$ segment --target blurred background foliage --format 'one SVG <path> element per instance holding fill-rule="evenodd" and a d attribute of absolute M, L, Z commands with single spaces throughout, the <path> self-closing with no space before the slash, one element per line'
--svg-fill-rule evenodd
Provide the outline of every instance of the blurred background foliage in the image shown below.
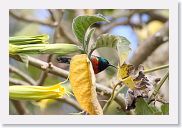
<path fill-rule="evenodd" d="M 33 10 L 15 9 L 17 10 L 10 10 L 9 21 L 9 36 L 23 36 L 28 35 L 47 34 L 50 36 L 49 43 L 71 43 L 78 44 L 72 32 L 71 26 L 73 18 L 79 15 L 92 15 L 100 13 L 106 17 L 111 23 L 97 23 L 92 26 L 97 28 L 92 42 L 95 40 L 98 35 L 105 33 L 110 33 L 116 35 L 121 35 L 127 38 L 131 43 L 131 48 L 132 50 L 128 58 L 128 63 L 135 56 L 137 48 L 144 43 L 151 36 L 160 30 L 169 19 L 169 15 L 168 10 L 130 10 L 100 9 L 92 10 L 90 9 L 80 10 Z M 69 104 L 63 101 L 62 102 L 55 100 L 43 100 L 41 101 L 34 102 L 28 101 L 21 101 L 24 107 L 29 110 L 29 114 L 44 114 L 59 115 L 64 114 L 75 113 L 80 112 Z M 150 68 L 162 65 L 168 63 L 169 59 L 168 41 L 158 47 L 142 63 L 146 68 Z M 26 65 L 13 59 L 10 57 L 9 63 L 15 67 L 19 69 L 30 76 L 35 80 L 39 80 L 42 71 L 41 70 L 30 65 L 29 65 L 27 69 Z M 108 69 L 96 75 L 97 82 L 109 87 L 112 88 L 111 85 L 112 78 L 116 75 L 116 71 L 112 68 L 108 68 Z M 108 59 L 111 63 L 115 65 L 118 63 L 118 59 L 117 55 L 113 49 L 105 48 L 94 51 L 94 55 L 102 56 Z M 48 85 L 57 83 L 64 80 L 64 79 L 55 75 L 49 74 L 45 80 L 43 85 Z M 115 102 L 113 102 L 106 113 L 107 114 L 125 114 L 119 107 L 119 105 Z M 51 62 L 56 66 L 69 71 L 69 64 L 59 63 L 56 60 L 56 56 L 53 56 Z M 161 95 L 163 95 L 164 99 L 168 101 L 168 80 L 161 90 Z M 16 111 L 14 101 L 10 101 L 10 106 L 9 113 L 14 115 L 15 114 L 20 114 Z M 54 35 L 55 31 L 54 22 L 60 18 L 60 26 L 58 32 Z M 33 56 L 43 61 L 47 61 L 48 55 L 35 55 Z M 164 75 L 165 70 L 152 73 L 159 77 Z M 20 77 L 13 73 L 10 73 L 10 78 L 21 79 Z M 99 100 L 104 100 L 107 98 L 99 95 Z M 69 83 L 63 85 L 68 89 L 70 89 Z M 48 24 L 43 24 L 35 21 L 42 21 Z M 100 101 L 101 105 L 103 106 L 104 102 Z M 124 95 L 126 91 L 122 90 Z"/>

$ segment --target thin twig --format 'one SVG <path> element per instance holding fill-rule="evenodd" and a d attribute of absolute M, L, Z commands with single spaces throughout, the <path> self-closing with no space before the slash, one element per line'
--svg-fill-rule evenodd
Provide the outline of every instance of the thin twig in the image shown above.
<path fill-rule="evenodd" d="M 52 27 L 56 27 L 57 26 L 57 22 L 51 22 L 39 20 L 32 17 L 30 17 L 18 14 L 15 13 L 11 10 L 9 10 L 9 14 L 16 19 L 19 20 L 30 23 L 34 23 L 38 24 L 45 25 Z"/>
<path fill-rule="evenodd" d="M 42 86 L 44 83 L 46 78 L 47 78 L 49 70 L 50 69 L 52 64 L 50 63 L 48 63 L 48 68 L 47 66 L 43 72 L 42 70 L 39 80 L 37 80 L 36 86 Z"/>
<path fill-rule="evenodd" d="M 121 91 L 125 86 L 121 86 L 117 91 L 114 97 L 115 98 Z"/>
<path fill-rule="evenodd" d="M 59 14 L 59 18 L 57 20 L 58 23 L 55 29 L 54 30 L 53 38 L 52 42 L 53 43 L 51 44 L 56 43 L 57 34 L 59 30 L 60 25 L 64 14 L 64 10 L 56 10 L 61 13 L 57 13 Z M 47 62 L 49 63 L 49 61 L 50 63 L 53 55 L 49 55 L 48 58 Z M 54 14 L 53 13 L 53 15 L 54 15 Z M 56 19 L 55 18 L 55 20 L 56 20 Z"/>
<path fill-rule="evenodd" d="M 156 98 L 152 99 L 147 103 L 149 104 L 154 101 L 154 102 L 157 101 L 164 104 L 167 104 L 168 102 L 162 99 L 154 99 Z"/>
<path fill-rule="evenodd" d="M 167 65 L 163 65 L 158 67 L 146 70 L 144 70 L 145 75 L 146 73 L 150 73 L 158 70 L 164 69 L 169 67 L 168 63 Z"/>
<path fill-rule="evenodd" d="M 61 25 L 59 28 L 59 32 L 62 36 L 68 40 L 68 42 L 72 43 L 73 44 L 77 44 L 78 45 L 79 44 L 70 34 L 66 32 L 65 28 Z"/>
<path fill-rule="evenodd" d="M 79 111 L 83 111 L 83 110 L 77 102 L 73 99 L 69 97 L 64 97 L 56 100 L 60 101 L 65 102 L 69 104 Z"/>
<path fill-rule="evenodd" d="M 35 85 L 35 80 L 34 80 L 29 76 L 20 70 L 15 67 L 11 65 L 9 65 L 9 71 L 14 73 L 21 77 L 22 79 L 32 85 Z"/>
<path fill-rule="evenodd" d="M 62 15 L 60 19 L 58 19 L 58 26 L 56 28 L 56 33 L 57 33 L 62 36 L 67 40 L 69 41 L 67 42 L 74 44 L 78 44 L 78 42 L 76 42 L 76 40 L 68 33 L 67 32 L 63 26 L 63 25 L 60 24 L 61 21 L 63 17 L 64 9 L 63 11 L 62 9 L 60 14 Z M 53 11 L 51 10 L 49 10 L 49 12 L 53 20 L 53 16 L 55 21 L 57 19 L 54 17 L 55 15 Z M 54 34 L 55 36 L 58 34 Z"/>
<path fill-rule="evenodd" d="M 159 91 L 163 84 L 165 82 L 169 75 L 169 71 L 168 71 L 163 78 L 159 83 L 160 84 L 157 84 L 154 90 L 149 99 L 149 103 L 150 101 L 150 100 L 156 97 L 156 96 L 159 92 Z"/>
<path fill-rule="evenodd" d="M 116 95 L 115 96 L 115 91 L 117 87 L 117 86 L 121 85 L 121 82 L 119 82 L 114 86 L 111 96 L 107 102 L 104 106 L 103 109 L 103 111 L 104 113 L 112 102 Z"/>
<path fill-rule="evenodd" d="M 98 34 L 103 34 L 108 32 L 114 28 L 114 27 L 118 26 L 125 25 L 129 24 L 129 19 L 128 19 L 122 22 L 113 22 L 107 25 L 108 26 L 104 25 L 106 26 L 103 26 L 107 28 L 105 30 L 101 31 L 102 32 Z"/>
<path fill-rule="evenodd" d="M 15 85 L 28 85 L 30 84 L 26 82 L 18 79 L 12 78 L 10 76 L 9 81 L 9 83 Z"/>
<path fill-rule="evenodd" d="M 55 22 L 56 20 L 54 13 L 54 10 L 50 9 L 48 9 L 48 11 L 50 15 L 52 21 Z"/>

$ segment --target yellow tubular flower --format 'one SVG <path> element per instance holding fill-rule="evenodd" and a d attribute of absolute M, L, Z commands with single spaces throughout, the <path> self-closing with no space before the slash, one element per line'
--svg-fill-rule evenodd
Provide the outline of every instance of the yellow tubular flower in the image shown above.
<path fill-rule="evenodd" d="M 58 83 L 58 84 L 50 86 L 44 87 L 46 86 L 28 86 L 30 85 L 24 86 L 25 85 L 18 86 L 14 85 L 16 86 L 10 86 L 9 89 L 9 95 L 10 99 L 19 100 L 35 100 L 50 99 L 54 99 L 62 97 L 66 94 L 66 92 L 65 88 L 60 85 L 60 83 Z"/>

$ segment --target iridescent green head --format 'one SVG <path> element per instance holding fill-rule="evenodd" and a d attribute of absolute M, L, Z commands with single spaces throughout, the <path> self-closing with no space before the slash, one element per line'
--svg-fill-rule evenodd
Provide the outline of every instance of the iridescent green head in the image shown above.
<path fill-rule="evenodd" d="M 98 67 L 99 71 L 100 72 L 104 70 L 110 65 L 108 61 L 104 58 L 102 57 L 98 57 L 99 63 Z"/>

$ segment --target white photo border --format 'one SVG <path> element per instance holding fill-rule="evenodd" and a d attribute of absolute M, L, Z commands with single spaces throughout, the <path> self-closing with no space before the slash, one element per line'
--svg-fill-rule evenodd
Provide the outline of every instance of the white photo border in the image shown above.
<path fill-rule="evenodd" d="M 1 101 L 0 112 L 1 119 L 3 124 L 178 124 L 178 83 L 178 68 L 178 45 L 178 4 L 176 0 L 171 1 L 169 0 L 160 0 L 156 1 L 152 0 L 138 0 L 134 2 L 133 0 L 93 0 L 89 1 L 81 0 L 61 0 L 57 1 L 47 0 L 32 0 L 28 1 L 24 0 L 7 0 L 5 4 L 1 5 L 1 15 L 0 13 L 1 21 L 0 25 L 1 31 L 1 43 L 0 52 L 1 64 L 0 69 L 1 73 L 0 78 L 1 83 L 0 90 L 0 97 Z M 9 24 L 9 9 L 59 9 L 57 8 L 65 9 L 169 9 L 169 115 L 104 115 L 100 116 L 88 115 L 9 115 L 9 93 L 8 89 L 9 83 L 9 56 L 8 52 Z"/>

